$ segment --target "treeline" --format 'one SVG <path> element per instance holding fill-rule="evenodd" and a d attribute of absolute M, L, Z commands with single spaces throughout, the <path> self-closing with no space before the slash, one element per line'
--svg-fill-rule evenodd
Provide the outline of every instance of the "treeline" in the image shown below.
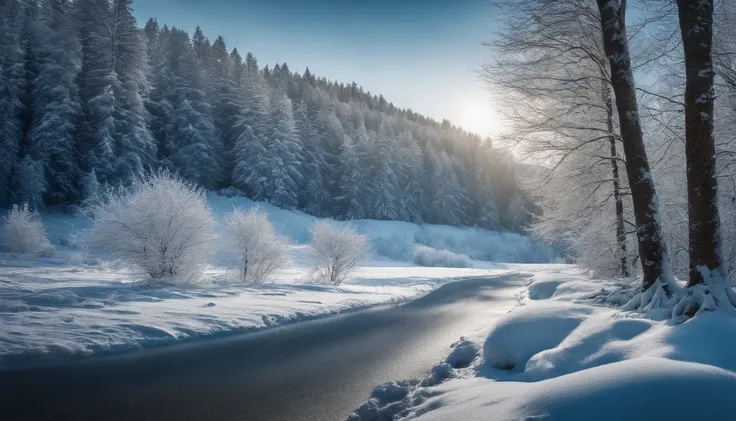
<path fill-rule="evenodd" d="M 519 187 L 517 166 L 509 154 L 492 148 L 489 138 L 484 140 L 445 121 L 440 123 L 406 109 L 400 109 L 354 83 L 347 85 L 316 77 L 307 69 L 301 74 L 291 71 L 286 64 L 260 67 L 254 55 L 228 49 L 222 36 L 211 42 L 198 27 L 194 34 L 150 20 L 140 29 L 131 11 L 132 0 L 2 0 L 0 10 L 0 204 L 27 203 L 32 207 L 78 204 L 95 197 L 101 185 L 127 184 L 137 174 L 161 167 L 210 189 L 235 188 L 251 198 L 325 217 L 388 219 L 519 230 L 528 222 L 531 203 Z"/>

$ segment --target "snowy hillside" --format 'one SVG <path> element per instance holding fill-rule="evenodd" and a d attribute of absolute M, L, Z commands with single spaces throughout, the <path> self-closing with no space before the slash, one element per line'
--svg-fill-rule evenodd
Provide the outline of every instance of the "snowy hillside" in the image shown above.
<path fill-rule="evenodd" d="M 482 258 L 499 262 L 537 262 L 551 259 L 551 251 L 520 235 L 433 225 L 420 226 L 404 222 L 363 220 L 351 222 L 359 232 L 368 236 L 374 249 L 373 259 L 363 262 L 349 280 L 338 287 L 315 284 L 310 276 L 312 263 L 309 257 L 310 228 L 317 218 L 295 211 L 288 211 L 242 198 L 210 195 L 208 201 L 216 217 L 219 234 L 224 233 L 223 216 L 234 208 L 262 207 L 278 232 L 290 240 L 291 265 L 274 275 L 267 284 L 259 286 L 240 285 L 233 282 L 230 275 L 236 264 L 228 250 L 220 247 L 213 264 L 206 270 L 202 284 L 153 288 L 148 285 L 145 274 L 120 262 L 103 260 L 92 250 L 83 250 L 74 243 L 80 233 L 92 225 L 88 217 L 54 213 L 42 215 L 43 223 L 55 251 L 49 258 L 0 252 L 0 366 L 34 362 L 40 357 L 53 357 L 130 349 L 169 343 L 173 340 L 270 327 L 314 317 L 372 305 L 392 303 L 421 295 L 452 279 L 500 273 L 511 269 L 497 263 L 477 260 Z M 414 261 L 427 265 L 452 267 L 421 268 Z"/>

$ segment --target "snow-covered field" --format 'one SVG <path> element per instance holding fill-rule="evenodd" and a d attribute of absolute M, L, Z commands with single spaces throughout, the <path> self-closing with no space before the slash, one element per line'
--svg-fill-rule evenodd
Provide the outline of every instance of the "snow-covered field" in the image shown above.
<path fill-rule="evenodd" d="M 376 386 L 368 401 L 350 417 L 349 421 L 400 420 L 572 420 L 724 420 L 736 418 L 736 359 L 732 351 L 736 343 L 736 318 L 724 310 L 703 313 L 681 324 L 651 320 L 651 315 L 624 311 L 616 303 L 632 295 L 626 283 L 593 281 L 572 266 L 539 265 L 527 288 L 517 298 L 518 306 L 488 329 L 471 333 L 456 345 L 446 362 L 433 368 L 431 376 L 423 380 L 401 381 Z M 535 270 L 527 265 L 525 272 Z"/>
<path fill-rule="evenodd" d="M 516 262 L 549 261 L 552 252 L 522 236 L 444 226 L 425 226 L 393 221 L 354 221 L 357 230 L 368 236 L 374 249 L 374 258 L 363 263 L 351 277 L 339 287 L 315 284 L 310 276 L 311 261 L 308 257 L 309 230 L 315 218 L 299 212 L 288 211 L 260 204 L 267 212 L 276 230 L 291 241 L 291 265 L 274 276 L 268 284 L 256 286 L 240 285 L 232 283 L 233 257 L 221 249 L 199 285 L 151 287 L 142 273 L 119 263 L 99 260 L 93 250 L 83 251 L 75 246 L 74 240 L 80 231 L 90 226 L 91 221 L 86 217 L 57 214 L 44 214 L 43 223 L 56 251 L 52 257 L 43 257 L 0 253 L 0 367 L 35 363 L 44 359 L 139 348 L 169 343 L 175 340 L 270 327 L 368 306 L 398 302 L 419 296 L 453 279 L 502 273 L 514 269 L 500 264 L 475 260 L 470 257 Z M 246 199 L 210 195 L 209 201 L 218 221 L 234 207 L 248 208 L 257 205 Z M 423 267 L 412 263 L 417 259 L 424 264 L 463 266 L 469 267 Z M 421 260 L 414 252 L 420 242 Z"/>

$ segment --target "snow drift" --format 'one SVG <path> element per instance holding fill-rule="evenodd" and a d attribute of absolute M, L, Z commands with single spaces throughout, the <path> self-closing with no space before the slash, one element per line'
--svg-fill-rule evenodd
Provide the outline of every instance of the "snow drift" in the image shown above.
<path fill-rule="evenodd" d="M 578 308 L 555 303 L 548 303 L 524 306 L 510 313 L 492 328 L 483 346 L 483 354 L 488 364 L 494 367 L 509 370 L 520 367 L 524 367 L 529 358 L 542 351 L 553 348 L 562 342 L 584 319 L 590 312 L 583 308 Z"/>
<path fill-rule="evenodd" d="M 659 358 L 644 358 L 600 366 L 568 375 L 534 383 L 506 381 L 491 381 L 481 378 L 447 382 L 433 390 L 433 396 L 410 411 L 406 419 L 420 419 L 426 421 L 462 420 L 467 421 L 511 421 L 524 420 L 565 421 L 610 421 L 693 420 L 698 419 L 723 420 L 732 419 L 736 409 L 733 393 L 736 388 L 736 374 L 716 367 L 696 363 L 682 362 Z M 671 397 L 681 395 L 687 390 L 687 398 L 673 403 Z"/>

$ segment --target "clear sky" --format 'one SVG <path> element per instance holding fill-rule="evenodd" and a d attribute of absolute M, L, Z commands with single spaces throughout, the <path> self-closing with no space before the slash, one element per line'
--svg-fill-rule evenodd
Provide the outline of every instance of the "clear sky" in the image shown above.
<path fill-rule="evenodd" d="M 373 93 L 381 94 L 400 108 L 409 108 L 438 120 L 445 119 L 481 135 L 494 134 L 499 122 L 494 114 L 489 93 L 474 72 L 490 53 L 480 44 L 491 32 L 491 7 L 486 0 L 137 0 L 132 4 L 140 26 L 150 17 L 156 17 L 161 23 L 191 31 L 199 24 L 211 40 L 222 34 L 229 49 L 236 46 L 243 55 L 250 50 L 262 66 L 286 62 L 291 70 L 302 72 L 308 66 L 314 74 L 345 83 L 354 81 Z"/>

